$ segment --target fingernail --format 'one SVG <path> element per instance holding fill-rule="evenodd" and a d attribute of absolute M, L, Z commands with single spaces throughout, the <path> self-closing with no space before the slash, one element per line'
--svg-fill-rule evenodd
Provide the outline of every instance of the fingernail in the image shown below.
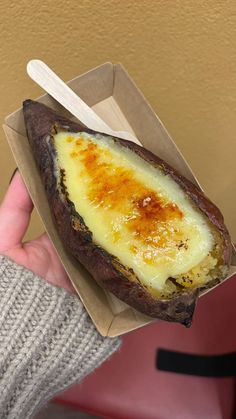
<path fill-rule="evenodd" d="M 18 168 L 16 168 L 13 172 L 13 173 L 10 179 L 9 184 L 11 183 L 13 178 L 18 170 Z"/>

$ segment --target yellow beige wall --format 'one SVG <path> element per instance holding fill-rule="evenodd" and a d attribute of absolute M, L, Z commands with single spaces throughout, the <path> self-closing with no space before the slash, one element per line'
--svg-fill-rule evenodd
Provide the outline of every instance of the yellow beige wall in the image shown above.
<path fill-rule="evenodd" d="M 1 0 L 0 5 L 0 31 L 1 35 L 0 50 L 0 112 L 1 120 L 9 113 L 20 107 L 23 99 L 37 97 L 41 92 L 26 75 L 25 68 L 27 61 L 32 58 L 41 58 L 54 68 L 63 79 L 67 80 L 105 61 L 122 62 L 143 92 L 166 126 L 194 170 L 208 194 L 220 205 L 225 214 L 228 224 L 233 227 L 236 241 L 236 172 L 235 168 L 236 146 L 236 1 L 212 0 L 204 1 L 184 0 L 99 0 L 15 1 Z M 1 182 L 0 192 L 2 196 L 14 166 L 12 158 L 2 133 L 0 138 Z M 35 216 L 30 235 L 37 233 L 42 227 Z"/>

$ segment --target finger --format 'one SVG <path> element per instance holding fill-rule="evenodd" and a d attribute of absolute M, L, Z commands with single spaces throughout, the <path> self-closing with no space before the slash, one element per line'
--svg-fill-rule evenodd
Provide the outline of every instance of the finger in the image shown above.
<path fill-rule="evenodd" d="M 28 226 L 33 206 L 31 199 L 23 181 L 19 172 L 17 171 L 10 184 L 2 203 L 0 207 L 0 253 L 20 244 L 23 238 Z"/>

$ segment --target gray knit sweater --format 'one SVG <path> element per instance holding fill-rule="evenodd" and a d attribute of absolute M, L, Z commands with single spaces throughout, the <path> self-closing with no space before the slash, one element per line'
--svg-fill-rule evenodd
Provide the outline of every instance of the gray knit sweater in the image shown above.
<path fill-rule="evenodd" d="M 39 408 L 56 394 L 73 383 L 78 382 L 97 367 L 115 351 L 120 345 L 120 339 L 103 338 L 99 335 L 89 318 L 80 300 L 64 290 L 49 284 L 26 269 L 14 263 L 4 256 L 0 256 L 0 412 L 0 419 L 26 419 L 32 417 Z"/>

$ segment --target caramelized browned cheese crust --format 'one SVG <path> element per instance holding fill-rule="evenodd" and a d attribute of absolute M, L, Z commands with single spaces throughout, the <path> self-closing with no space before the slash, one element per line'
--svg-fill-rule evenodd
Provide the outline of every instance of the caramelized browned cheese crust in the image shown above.
<path fill-rule="evenodd" d="M 63 244 L 76 259 L 82 263 L 100 285 L 134 308 L 150 316 L 190 325 L 197 297 L 202 292 L 223 280 L 227 275 L 231 257 L 231 242 L 220 211 L 198 188 L 162 160 L 144 148 L 131 142 L 92 131 L 57 114 L 42 104 L 28 100 L 23 105 L 27 135 L 44 184 L 52 213 Z"/>

